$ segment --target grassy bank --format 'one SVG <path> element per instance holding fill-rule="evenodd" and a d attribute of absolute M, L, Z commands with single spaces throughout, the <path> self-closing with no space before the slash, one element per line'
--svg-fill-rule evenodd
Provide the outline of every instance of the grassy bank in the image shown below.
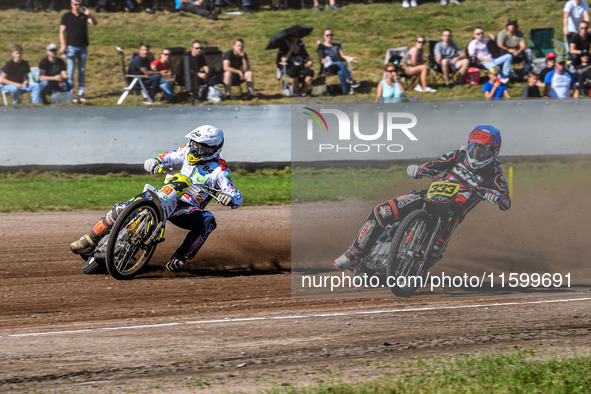
<path fill-rule="evenodd" d="M 479 25 L 488 33 L 496 34 L 503 29 L 508 18 L 519 19 L 520 28 L 529 39 L 529 29 L 536 27 L 556 27 L 556 39 L 561 39 L 563 1 L 534 0 L 506 2 L 497 0 L 463 0 L 460 5 L 441 6 L 438 1 L 420 1 L 418 7 L 402 9 L 400 0 L 390 3 L 374 2 L 347 4 L 337 11 L 315 12 L 310 3 L 306 9 L 271 12 L 267 1 L 262 11 L 251 15 L 222 15 L 218 21 L 212 21 L 189 13 L 160 11 L 153 16 L 143 12 L 134 14 L 122 13 L 96 14 L 98 25 L 89 27 L 90 43 L 87 70 L 87 95 L 90 100 L 86 105 L 114 105 L 124 88 L 117 46 L 123 48 L 127 54 L 136 49 L 141 40 L 149 42 L 157 56 L 164 47 L 182 46 L 188 48 L 193 40 L 200 39 L 207 46 L 217 46 L 223 51 L 231 49 L 233 40 L 242 36 L 253 69 L 258 99 L 247 104 L 283 104 L 291 102 L 282 96 L 280 86 L 275 77 L 275 50 L 268 51 L 264 49 L 270 37 L 275 33 L 294 24 L 307 24 L 314 28 L 312 34 L 304 39 L 315 63 L 314 70 L 318 72 L 318 60 L 314 49 L 325 28 L 333 29 L 336 37 L 342 39 L 345 54 L 359 56 L 360 62 L 353 65 L 353 76 L 362 84 L 354 96 L 357 100 L 374 98 L 377 84 L 381 79 L 384 57 L 388 48 L 414 45 L 417 34 L 425 35 L 428 40 L 440 40 L 442 28 L 453 29 L 455 43 L 463 50 L 472 38 L 472 30 Z M 44 55 L 48 43 L 59 43 L 58 29 L 62 13 L 30 13 L 10 9 L 0 12 L 0 66 L 10 59 L 12 45 L 19 42 L 24 48 L 24 58 L 34 67 Z M 429 98 L 451 98 L 482 97 L 482 86 L 457 86 L 450 89 L 440 88 L 436 94 L 426 94 L 409 91 L 407 96 Z M 513 83 L 508 90 L 513 97 L 521 97 L 523 83 Z M 133 98 L 128 98 L 124 105 L 135 105 Z M 332 78 L 331 84 L 338 85 L 338 78 Z M 223 104 L 235 104 L 240 102 L 233 100 Z M 161 1 L 167 7 L 170 3 Z"/>
<path fill-rule="evenodd" d="M 581 355 L 571 358 L 558 357 L 542 360 L 537 359 L 536 351 L 532 349 L 513 353 L 499 353 L 479 357 L 471 356 L 455 356 L 448 358 L 437 357 L 401 363 L 396 365 L 379 362 L 360 361 L 376 368 L 376 373 L 380 375 L 379 379 L 355 383 L 333 382 L 326 382 L 307 388 L 278 387 L 268 391 L 272 393 L 333 393 L 337 394 L 382 393 L 548 393 L 588 393 L 591 386 L 591 376 L 588 372 L 591 367 L 591 355 Z"/>

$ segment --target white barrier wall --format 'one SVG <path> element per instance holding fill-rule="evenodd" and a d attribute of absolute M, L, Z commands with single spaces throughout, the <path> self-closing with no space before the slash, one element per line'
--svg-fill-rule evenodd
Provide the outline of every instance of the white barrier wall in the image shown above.
<path fill-rule="evenodd" d="M 115 164 L 141 164 L 146 158 L 175 148 L 186 142 L 185 135 L 199 125 L 212 124 L 222 129 L 225 134 L 223 157 L 230 162 L 288 162 L 290 158 L 290 106 L 179 106 L 175 107 L 62 107 L 55 108 L 41 107 L 3 107 L 0 111 L 0 166 L 39 165 L 74 165 L 104 163 Z"/>
<path fill-rule="evenodd" d="M 265 162 L 289 162 L 292 158 L 292 116 L 294 121 L 293 160 L 318 160 L 317 156 L 308 157 L 297 145 L 307 131 L 301 113 L 304 106 L 319 111 L 331 105 L 310 103 L 305 105 L 251 106 L 101 107 L 3 107 L 0 111 L 0 166 L 110 164 L 140 164 L 148 157 L 172 149 L 187 141 L 183 136 L 198 125 L 213 124 L 223 129 L 226 136 L 223 157 L 230 162 L 260 163 Z M 418 102 L 382 105 L 379 110 L 413 114 L 417 121 L 412 130 L 420 143 L 405 140 L 403 152 L 362 159 L 393 160 L 406 160 L 418 157 L 430 157 L 463 144 L 469 131 L 477 124 L 493 124 L 503 132 L 502 156 L 591 154 L 591 100 L 509 100 L 502 101 Z M 322 160 L 343 160 L 346 155 L 322 155 Z M 362 110 L 365 104 L 349 104 L 351 111 Z M 317 132 L 318 138 L 328 135 Z M 331 115 L 324 115 L 329 122 Z M 360 159 L 358 154 L 351 159 Z"/>

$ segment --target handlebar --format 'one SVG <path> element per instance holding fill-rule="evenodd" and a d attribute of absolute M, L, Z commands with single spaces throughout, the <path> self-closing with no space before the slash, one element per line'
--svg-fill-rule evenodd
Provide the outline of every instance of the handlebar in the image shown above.
<path fill-rule="evenodd" d="M 221 204 L 220 200 L 218 199 L 217 194 L 223 192 L 219 189 L 211 188 L 207 186 L 199 184 L 193 183 L 190 187 L 195 187 L 215 200 L 219 204 Z M 154 170 L 154 172 L 165 176 L 174 175 L 167 171 L 163 165 L 158 165 Z"/>

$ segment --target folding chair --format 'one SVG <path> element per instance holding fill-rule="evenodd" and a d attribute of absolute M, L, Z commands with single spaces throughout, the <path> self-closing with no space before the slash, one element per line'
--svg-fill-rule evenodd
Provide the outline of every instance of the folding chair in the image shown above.
<path fill-rule="evenodd" d="M 293 88 L 288 81 L 288 76 L 286 70 L 287 66 L 287 62 L 282 62 L 278 51 L 276 60 L 277 68 L 277 80 L 280 81 L 282 92 L 283 95 L 287 97 L 293 97 Z"/>
<path fill-rule="evenodd" d="M 332 71 L 329 66 L 327 70 L 319 58 L 320 69 L 319 70 L 319 76 L 325 78 L 328 76 L 338 76 L 337 72 Z M 339 57 L 339 61 L 343 62 L 346 61 L 349 72 L 353 71 L 352 70 L 352 61 L 343 59 Z M 342 46 L 342 40 L 333 37 L 332 43 L 335 45 Z M 349 93 L 354 95 L 354 88 L 351 87 Z M 317 42 L 318 47 L 322 42 L 320 38 Z M 339 91 L 341 90 L 340 81 L 339 82 Z M 320 58 L 320 54 L 317 50 L 319 56 Z"/>
<path fill-rule="evenodd" d="M 397 69 L 398 79 L 402 84 L 405 90 L 409 90 L 419 83 L 420 74 L 410 76 L 405 73 L 404 68 L 400 64 L 402 59 L 407 55 L 408 51 L 408 46 L 403 46 L 405 47 L 389 48 L 387 51 L 385 57 L 384 65 L 391 63 L 395 64 Z M 384 71 L 382 79 L 387 78 Z"/>
<path fill-rule="evenodd" d="M 534 28 L 530 29 L 530 35 L 529 46 L 532 50 L 533 55 L 537 57 L 545 58 L 546 54 L 550 53 L 561 54 L 565 55 L 568 51 L 567 43 L 564 43 L 554 38 L 555 30 L 552 26 L 548 28 Z M 555 49 L 555 43 L 560 49 L 559 51 Z"/>
<path fill-rule="evenodd" d="M 7 100 L 6 93 L 3 88 L 3 85 L 0 79 L 0 91 L 1 91 L 4 104 L 4 106 L 6 106 L 8 105 Z M 2 70 L 0 67 L 0 75 L 2 74 Z"/>
<path fill-rule="evenodd" d="M 439 63 L 436 62 L 435 56 L 434 52 L 435 46 L 439 41 L 429 40 L 429 52 L 428 61 L 430 68 L 434 71 L 434 74 L 436 78 L 438 83 L 445 84 L 445 79 L 443 75 L 443 71 Z M 449 77 L 450 81 L 455 79 L 457 71 L 450 72 Z"/>
<path fill-rule="evenodd" d="M 134 95 L 135 100 L 137 104 L 137 94 L 141 93 L 145 100 L 148 100 L 151 104 L 153 102 L 142 80 L 150 78 L 144 75 L 134 75 L 130 74 L 126 67 L 125 62 L 125 56 L 123 51 L 120 47 L 116 47 L 116 50 L 120 53 L 121 57 L 121 62 L 122 70 L 125 81 L 127 85 L 124 89 L 123 93 L 117 102 L 118 105 L 123 104 L 122 103 L 131 91 Z M 135 57 L 133 53 L 130 58 L 132 59 Z"/>
<path fill-rule="evenodd" d="M 181 86 L 181 81 L 178 80 L 178 75 L 181 69 L 181 63 L 183 60 L 183 56 L 185 53 L 185 47 L 170 47 L 166 48 L 171 54 L 169 59 L 171 66 L 171 73 L 173 77 L 173 83 L 172 81 L 173 91 L 175 85 Z"/>

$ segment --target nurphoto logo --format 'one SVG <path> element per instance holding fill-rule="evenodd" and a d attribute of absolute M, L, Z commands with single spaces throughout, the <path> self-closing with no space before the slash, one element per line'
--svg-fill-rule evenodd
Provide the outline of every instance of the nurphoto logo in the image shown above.
<path fill-rule="evenodd" d="M 318 111 L 308 107 L 304 107 L 308 112 L 302 112 L 311 118 L 307 120 L 307 140 L 314 141 L 315 129 L 321 133 L 328 133 L 336 128 L 332 126 L 336 120 L 337 128 L 336 143 L 324 143 L 327 138 L 322 138 L 324 142 L 318 144 L 318 152 L 356 152 L 360 153 L 373 152 L 389 152 L 394 153 L 403 151 L 404 146 L 398 143 L 391 143 L 396 139 L 404 138 L 414 142 L 419 140 L 410 130 L 417 125 L 417 118 L 414 114 L 401 112 L 380 112 L 374 113 L 354 112 L 350 115 L 340 109 L 329 109 L 323 108 Z M 334 115 L 326 117 L 322 115 Z M 352 143 L 342 143 L 346 141 Z"/>

